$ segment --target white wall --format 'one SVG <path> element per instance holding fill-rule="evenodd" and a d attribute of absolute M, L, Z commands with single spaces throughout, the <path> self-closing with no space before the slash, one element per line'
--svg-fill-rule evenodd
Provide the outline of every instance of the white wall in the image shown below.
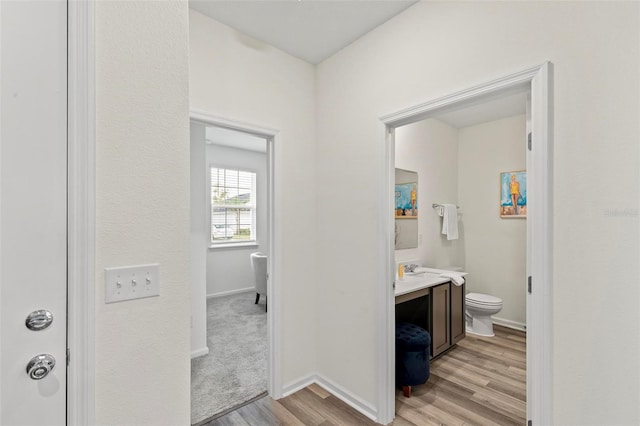
<path fill-rule="evenodd" d="M 321 373 L 369 404 L 376 405 L 376 361 L 375 274 L 378 269 L 379 199 L 378 176 L 383 167 L 383 128 L 378 117 L 547 61 L 553 62 L 554 203 L 553 382 L 554 424 L 640 424 L 639 404 L 640 392 L 639 310 L 638 179 L 640 40 L 638 36 L 640 4 L 634 2 L 419 2 L 319 65 L 317 88 L 318 145 L 317 150 L 318 208 L 317 279 L 323 290 L 317 294 L 318 326 L 317 357 Z M 347 204 L 358 214 L 344 214 Z M 336 191 L 348 183 L 348 190 Z"/>
<path fill-rule="evenodd" d="M 275 241 L 276 283 L 282 306 L 283 366 L 282 382 L 286 385 L 312 373 L 316 366 L 315 311 L 314 302 L 317 268 L 316 251 L 316 182 L 315 69 L 312 65 L 244 35 L 197 12 L 190 11 L 190 70 L 190 106 L 225 118 L 279 130 L 275 142 Z"/>
<path fill-rule="evenodd" d="M 524 114 L 481 124 L 462 128 L 458 132 L 459 161 L 458 166 L 459 204 L 463 213 L 465 248 L 465 269 L 469 274 L 466 291 L 493 295 L 503 300 L 503 308 L 495 317 L 496 321 L 522 328 L 526 323 L 526 219 L 502 219 L 499 215 L 499 177 L 501 172 L 526 170 L 526 120 Z"/>
<path fill-rule="evenodd" d="M 190 342 L 189 193 L 188 2 L 169 1 L 159 2 L 134 1 L 128 2 L 97 1 L 95 6 L 96 130 L 96 202 L 95 417 L 97 425 L 185 425 L 190 423 Z M 104 302 L 104 267 L 154 263 L 160 263 L 160 296 L 110 304 Z"/>
<path fill-rule="evenodd" d="M 191 122 L 190 127 L 190 257 L 191 285 L 191 351 L 192 357 L 208 354 L 206 322 L 206 266 L 208 245 L 207 230 L 208 220 L 204 204 L 207 197 L 206 154 L 205 145 L 206 129 L 204 125 Z"/>
<path fill-rule="evenodd" d="M 446 235 L 442 235 L 442 218 L 438 216 L 437 209 L 432 208 L 432 204 L 458 203 L 458 129 L 436 119 L 428 119 L 397 128 L 395 135 L 395 167 L 418 172 L 418 197 L 419 209 L 418 220 L 419 244 L 417 248 L 411 249 L 395 250 L 396 262 L 419 260 L 424 266 L 437 267 L 455 265 L 464 266 L 463 249 L 465 240 L 462 223 L 459 222 L 460 239 L 448 241 Z"/>
<path fill-rule="evenodd" d="M 269 254 L 269 248 L 267 226 L 267 159 L 265 153 L 208 144 L 206 148 L 206 158 L 207 176 L 209 164 L 225 168 L 234 168 L 256 172 L 256 197 L 257 207 L 256 216 L 257 244 L 251 247 L 209 248 L 207 255 L 206 273 L 207 277 L 207 296 L 218 295 L 254 288 L 254 279 L 250 261 L 250 254 L 258 251 Z M 208 213 L 206 217 L 210 217 L 210 207 L 207 203 L 207 199 L 202 199 L 202 210 Z M 207 228 L 205 236 L 210 239 L 210 232 Z"/>
<path fill-rule="evenodd" d="M 376 404 L 375 302 L 379 200 L 378 175 L 383 163 L 383 134 L 379 116 L 549 60 L 554 63 L 554 359 L 553 395 L 555 424 L 638 424 L 639 414 L 638 228 L 639 52 L 639 4 L 634 2 L 500 2 L 496 3 L 420 2 L 319 65 L 317 79 L 313 67 L 191 11 L 189 78 L 187 82 L 187 2 L 96 2 L 97 193 L 96 206 L 96 416 L 98 424 L 188 424 L 189 420 L 189 182 L 187 88 L 191 85 L 191 106 L 230 118 L 279 129 L 276 164 L 278 262 L 284 310 L 284 380 L 295 380 L 319 367 L 320 372 L 366 403 Z M 104 305 L 102 268 L 151 261 L 161 262 L 161 297 Z M 344 214 L 346 205 L 358 214 Z M 623 350 L 597 350 L 622 346 Z M 315 304 L 304 303 L 315 295 Z"/>

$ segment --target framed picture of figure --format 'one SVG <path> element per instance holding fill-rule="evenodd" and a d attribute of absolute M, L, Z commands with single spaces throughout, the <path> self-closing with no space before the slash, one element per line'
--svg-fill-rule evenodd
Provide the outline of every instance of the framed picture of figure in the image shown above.
<path fill-rule="evenodd" d="M 418 215 L 417 184 L 416 181 L 412 183 L 401 183 L 395 185 L 395 217 L 398 219 L 417 219 Z"/>
<path fill-rule="evenodd" d="M 513 171 L 511 172 L 504 172 L 500 173 L 500 218 L 526 218 L 527 210 L 527 182 L 526 171 Z"/>

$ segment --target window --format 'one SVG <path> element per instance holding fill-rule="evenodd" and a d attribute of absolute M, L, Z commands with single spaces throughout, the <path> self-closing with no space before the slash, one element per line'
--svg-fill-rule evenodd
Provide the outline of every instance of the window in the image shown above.
<path fill-rule="evenodd" d="M 228 244 L 252 242 L 256 242 L 256 173 L 242 170 L 218 168 L 212 166 L 210 170 L 211 174 L 211 244 Z"/>

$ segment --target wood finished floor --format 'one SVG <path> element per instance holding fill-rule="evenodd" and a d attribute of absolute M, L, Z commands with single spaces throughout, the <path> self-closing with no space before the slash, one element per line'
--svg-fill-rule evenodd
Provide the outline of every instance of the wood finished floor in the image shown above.
<path fill-rule="evenodd" d="M 486 338 L 469 335 L 450 351 L 431 363 L 431 376 L 426 384 L 413 387 L 412 398 L 405 398 L 399 389 L 396 394 L 396 417 L 392 425 L 399 426 L 447 425 L 526 425 L 526 342 L 524 333 L 496 326 L 494 338 Z M 312 385 L 276 402 L 267 396 L 210 422 L 206 426 L 240 425 L 244 426 L 283 425 L 375 425 L 375 423 L 317 385 Z"/>

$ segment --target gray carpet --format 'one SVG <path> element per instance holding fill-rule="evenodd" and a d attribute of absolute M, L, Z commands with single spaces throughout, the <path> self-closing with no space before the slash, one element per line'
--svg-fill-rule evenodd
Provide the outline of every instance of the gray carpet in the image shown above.
<path fill-rule="evenodd" d="M 264 296 L 262 296 L 259 304 L 255 305 L 255 293 L 248 292 L 207 300 L 207 326 L 209 355 L 192 359 L 191 364 L 191 423 L 196 424 L 226 411 L 254 398 L 267 390 L 267 329 Z"/>

